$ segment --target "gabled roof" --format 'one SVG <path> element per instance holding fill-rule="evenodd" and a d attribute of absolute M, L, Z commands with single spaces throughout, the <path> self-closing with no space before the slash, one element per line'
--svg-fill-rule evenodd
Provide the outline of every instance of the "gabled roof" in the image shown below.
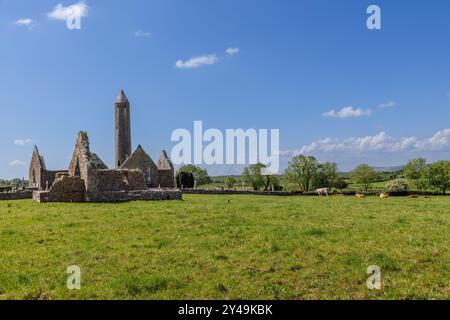
<path fill-rule="evenodd" d="M 39 165 L 42 169 L 46 170 L 45 161 L 44 162 L 44 157 L 39 154 L 39 151 L 36 145 L 35 144 L 33 151 L 32 157 L 32 161 L 31 165 L 33 165 L 33 161 L 37 160 Z"/>
<path fill-rule="evenodd" d="M 145 162 L 149 162 L 152 166 L 156 167 L 156 165 L 149 155 L 144 150 L 141 145 L 139 145 L 136 150 L 132 153 L 132 155 L 128 157 L 122 165 L 121 167 L 123 168 L 127 168 L 130 164 L 130 163 L 134 161 Z"/>
<path fill-rule="evenodd" d="M 161 155 L 158 162 L 158 170 L 173 170 L 174 168 L 172 163 L 167 154 L 165 150 L 162 150 Z"/>
<path fill-rule="evenodd" d="M 99 157 L 97 154 L 93 153 L 91 154 L 91 158 L 90 160 L 94 168 L 98 170 L 105 170 L 109 168 L 104 164 L 104 163 Z"/>
<path fill-rule="evenodd" d="M 41 154 L 39 157 L 42 169 L 46 170 L 46 167 L 44 158 Z"/>

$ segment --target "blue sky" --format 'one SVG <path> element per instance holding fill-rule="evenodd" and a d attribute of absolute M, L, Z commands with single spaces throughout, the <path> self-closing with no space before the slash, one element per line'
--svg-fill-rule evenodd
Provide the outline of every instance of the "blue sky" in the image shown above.
<path fill-rule="evenodd" d="M 33 144 L 38 145 L 50 170 L 67 168 L 78 130 L 89 131 L 92 149 L 108 164 L 113 164 L 114 148 L 113 101 L 122 87 L 132 103 L 133 149 L 140 143 L 157 160 L 161 149 L 171 150 L 174 144 L 170 139 L 172 131 L 178 128 L 192 129 L 194 120 L 202 120 L 206 128 L 280 128 L 280 143 L 284 165 L 291 155 L 301 152 L 315 155 L 322 161 L 335 160 L 344 171 L 364 161 L 374 166 L 397 165 L 417 156 L 424 156 L 431 160 L 450 159 L 450 18 L 450 1 L 439 1 L 285 0 L 281 1 L 237 0 L 148 0 L 114 1 L 87 0 L 81 30 L 67 30 L 65 21 L 48 16 L 59 3 L 65 7 L 75 4 L 77 0 L 63 1 L 0 0 L 0 151 L 0 178 L 26 177 Z M 366 9 L 371 4 L 379 4 L 382 14 L 382 30 L 368 30 Z M 225 52 L 229 48 L 239 48 L 238 52 Z M 193 57 L 203 57 L 196 66 Z"/>

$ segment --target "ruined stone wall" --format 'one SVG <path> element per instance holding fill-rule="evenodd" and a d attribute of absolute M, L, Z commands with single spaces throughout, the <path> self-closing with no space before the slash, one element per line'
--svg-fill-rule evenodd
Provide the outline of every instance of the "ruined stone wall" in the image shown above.
<path fill-rule="evenodd" d="M 63 175 L 57 178 L 51 188 L 47 191 L 37 191 L 33 192 L 33 199 L 38 202 L 63 202 L 76 203 L 85 201 L 85 187 L 84 182 L 81 178 L 76 176 L 71 176 Z"/>
<path fill-rule="evenodd" d="M 146 186 L 151 187 L 158 187 L 158 170 L 156 165 L 147 153 L 143 149 L 140 145 L 139 145 L 135 152 L 125 161 L 121 167 L 122 170 L 138 170 L 143 173 L 145 178 Z"/>
<path fill-rule="evenodd" d="M 106 167 L 99 157 L 90 151 L 88 137 L 85 132 L 80 132 L 77 138 L 74 150 L 68 171 L 46 171 L 45 178 L 50 184 L 54 180 L 49 190 L 41 190 L 33 192 L 33 199 L 39 202 L 116 202 L 138 200 L 180 200 L 182 193 L 178 190 L 147 189 L 145 175 L 148 174 L 152 181 L 164 188 L 174 188 L 173 167 L 165 151 L 157 166 L 140 146 L 128 163 L 133 170 L 117 170 L 101 169 Z M 45 165 L 36 148 L 35 153 L 36 168 L 40 167 L 45 171 Z M 46 184 L 40 187 L 46 188 Z"/>
<path fill-rule="evenodd" d="M 90 202 L 97 202 L 101 203 L 116 202 L 141 201 L 152 201 L 175 200 L 182 200 L 182 191 L 174 189 L 169 190 L 151 189 L 146 190 L 130 191 L 117 191 L 103 192 L 97 193 L 94 197 L 90 199 Z"/>
<path fill-rule="evenodd" d="M 36 167 L 30 169 L 29 182 L 29 187 L 32 188 L 38 188 L 40 189 L 45 188 L 45 170 Z"/>
<path fill-rule="evenodd" d="M 40 155 L 37 146 L 35 146 L 33 152 L 31 161 L 29 169 L 29 187 L 35 189 L 44 190 L 50 187 L 53 183 L 58 172 L 66 172 L 68 171 L 61 170 L 53 171 L 47 170 L 45 164 L 44 157 Z"/>
<path fill-rule="evenodd" d="M 33 194 L 33 192 L 31 191 L 19 191 L 21 192 L 11 193 L 0 193 L 0 201 L 4 201 L 31 199 Z"/>
<path fill-rule="evenodd" d="M 158 184 L 160 188 L 175 188 L 175 179 L 172 170 L 158 170 Z"/>
<path fill-rule="evenodd" d="M 86 133 L 80 132 L 78 135 L 76 142 L 75 147 L 69 167 L 69 176 L 81 176 L 86 175 L 86 167 L 88 166 L 90 153 L 89 146 L 89 141 Z"/>
<path fill-rule="evenodd" d="M 96 182 L 96 192 L 116 191 L 146 190 L 145 180 L 143 175 L 140 171 L 118 170 L 98 170 L 92 180 Z"/>
<path fill-rule="evenodd" d="M 179 190 L 174 190 L 146 189 L 148 190 L 132 191 L 108 191 L 96 193 L 89 198 L 89 202 L 98 203 L 110 203 L 134 201 L 152 201 L 175 200 L 182 200 L 182 192 Z M 49 191 L 35 191 L 32 195 L 34 200 L 40 203 L 53 202 L 83 202 L 81 201 L 74 201 L 73 199 L 63 198 L 61 193 L 56 194 Z"/>
<path fill-rule="evenodd" d="M 78 136 L 73 154 L 72 159 L 69 166 L 69 176 L 78 176 L 84 181 L 86 193 L 93 193 L 97 192 L 97 181 L 95 175 L 97 170 L 92 167 L 91 160 L 92 155 L 89 148 L 89 142 L 87 134 L 84 132 L 80 132 Z"/>
<path fill-rule="evenodd" d="M 53 184 L 56 179 L 57 174 L 59 173 L 64 174 L 68 174 L 68 171 L 66 170 L 60 170 L 58 171 L 45 171 L 45 181 L 43 187 L 42 185 L 42 189 L 46 189 L 47 182 L 48 180 L 48 187 L 50 188 Z"/>
<path fill-rule="evenodd" d="M 159 187 L 164 188 L 175 188 L 175 172 L 173 164 L 169 158 L 166 151 L 162 150 L 158 163 L 157 167 L 158 169 L 158 181 Z"/>
<path fill-rule="evenodd" d="M 255 191 L 233 190 L 215 190 L 195 189 L 181 189 L 182 192 L 186 194 L 193 194 L 216 195 L 254 195 L 277 196 L 295 196 L 296 194 L 290 192 L 276 191 Z M 313 194 L 317 195 L 316 193 Z"/>
<path fill-rule="evenodd" d="M 32 188 L 45 188 L 45 168 L 43 168 L 39 154 L 37 154 L 33 153 L 33 155 L 30 166 L 29 171 L 29 187 Z"/>

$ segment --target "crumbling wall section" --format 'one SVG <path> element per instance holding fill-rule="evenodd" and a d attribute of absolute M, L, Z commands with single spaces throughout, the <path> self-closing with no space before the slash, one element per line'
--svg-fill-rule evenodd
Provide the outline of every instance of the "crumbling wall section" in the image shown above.
<path fill-rule="evenodd" d="M 161 188 L 175 188 L 175 183 L 174 172 L 170 170 L 158 170 L 158 186 Z"/>
<path fill-rule="evenodd" d="M 85 186 L 84 182 L 80 177 L 76 176 L 72 176 L 62 175 L 56 179 L 49 191 L 35 191 L 33 194 L 33 199 L 36 201 L 41 203 L 46 202 L 72 202 L 76 203 L 85 201 Z"/>
<path fill-rule="evenodd" d="M 101 192 L 96 194 L 95 197 L 90 199 L 90 202 L 97 202 L 101 203 L 116 202 L 141 201 L 152 201 L 175 200 L 182 200 L 182 191 L 175 189 L 168 190 L 154 189 L 146 189 L 148 190 L 126 191 L 117 191 Z"/>
<path fill-rule="evenodd" d="M 121 191 L 144 190 L 146 189 L 145 181 L 144 176 L 141 171 L 135 170 L 98 170 L 95 174 L 95 178 L 91 179 L 96 182 L 96 192 Z"/>
<path fill-rule="evenodd" d="M 25 190 L 27 191 L 22 191 L 11 193 L 4 192 L 0 193 L 0 201 L 4 201 L 17 200 L 31 199 L 33 194 L 33 192 L 31 191 Z"/>
<path fill-rule="evenodd" d="M 139 145 L 135 152 L 125 161 L 121 167 L 122 170 L 138 170 L 144 174 L 145 182 L 147 187 L 158 187 L 158 172 L 157 165 L 153 161 L 149 155 L 145 152 L 143 148 Z"/>
<path fill-rule="evenodd" d="M 86 132 L 80 132 L 78 136 L 73 154 L 72 159 L 69 166 L 69 175 L 80 177 L 84 181 L 86 194 L 93 193 L 97 192 L 98 185 L 95 177 L 96 169 L 92 165 L 91 161 L 92 155 L 90 151 L 89 144 L 89 140 Z"/>
<path fill-rule="evenodd" d="M 165 150 L 164 149 L 161 153 L 158 163 L 157 167 L 158 169 L 158 184 L 160 188 L 175 188 L 174 167 Z"/>
<path fill-rule="evenodd" d="M 53 184 L 55 181 L 58 174 L 68 174 L 68 171 L 66 170 L 58 170 L 56 171 L 45 171 L 45 176 L 46 176 L 45 180 L 46 182 L 42 189 L 47 189 L 47 184 L 49 189 Z"/>
<path fill-rule="evenodd" d="M 31 161 L 29 169 L 29 187 L 31 188 L 35 188 L 40 189 L 45 188 L 45 170 L 46 172 L 45 163 L 43 157 L 40 155 L 38 150 L 36 146 L 35 146 L 33 150 L 33 152 Z"/>
<path fill-rule="evenodd" d="M 178 190 L 147 189 L 145 174 L 139 168 L 123 170 L 109 170 L 97 155 L 91 153 L 87 133 L 81 131 L 77 138 L 72 158 L 69 166 L 69 170 L 65 172 L 49 171 L 48 177 L 49 181 L 54 181 L 49 190 L 41 190 L 33 192 L 33 200 L 40 202 L 117 202 L 139 200 L 181 200 L 183 194 Z M 135 156 L 130 161 L 130 167 L 140 167 L 154 169 L 148 172 L 152 180 L 162 179 L 157 184 L 164 188 L 174 188 L 174 168 L 164 151 L 157 167 L 143 149 L 139 147 Z M 41 166 L 45 169 L 43 162 L 36 149 L 35 161 L 37 167 Z"/>

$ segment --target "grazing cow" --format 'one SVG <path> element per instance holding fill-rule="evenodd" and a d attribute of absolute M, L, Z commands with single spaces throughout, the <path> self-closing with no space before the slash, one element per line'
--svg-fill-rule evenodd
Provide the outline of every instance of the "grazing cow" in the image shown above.
<path fill-rule="evenodd" d="M 355 197 L 359 199 L 362 199 L 367 197 L 363 194 L 356 194 Z"/>
<path fill-rule="evenodd" d="M 379 197 L 382 198 L 389 198 L 390 194 L 389 196 L 389 193 L 382 192 L 384 193 L 381 193 Z"/>
<path fill-rule="evenodd" d="M 326 195 L 328 198 L 329 194 L 329 189 L 327 188 L 319 188 L 321 189 L 317 189 L 316 192 L 319 196 Z"/>

